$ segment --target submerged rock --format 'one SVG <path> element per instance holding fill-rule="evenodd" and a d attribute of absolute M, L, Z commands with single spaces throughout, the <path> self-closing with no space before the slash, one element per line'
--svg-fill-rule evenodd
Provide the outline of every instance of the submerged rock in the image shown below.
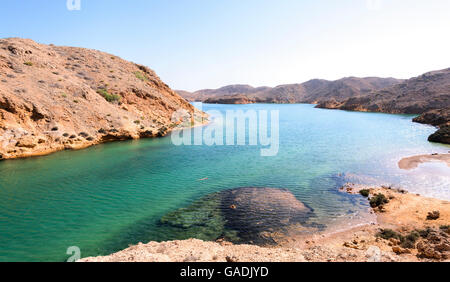
<path fill-rule="evenodd" d="M 224 232 L 225 219 L 221 211 L 221 197 L 220 193 L 215 193 L 206 196 L 196 201 L 188 207 L 179 209 L 166 215 L 161 218 L 160 223 L 166 225 L 175 229 L 173 233 L 178 233 L 178 237 L 190 238 L 194 237 L 198 239 L 207 240 L 211 241 L 223 236 Z"/>
<path fill-rule="evenodd" d="M 300 201 L 287 189 L 257 188 L 241 188 L 225 191 L 223 193 L 222 204 L 227 228 L 238 231 L 240 239 L 244 242 L 249 242 L 259 244 L 268 244 L 275 243 L 273 236 L 286 232 L 288 227 L 297 224 L 305 224 L 312 214 L 312 210 Z"/>
<path fill-rule="evenodd" d="M 251 243 L 263 245 L 276 244 L 278 239 L 289 232 L 291 228 L 305 227 L 322 228 L 321 224 L 307 223 L 313 213 L 312 209 L 296 199 L 292 193 L 285 189 L 263 188 L 239 188 L 215 193 L 205 196 L 188 207 L 172 212 L 163 217 L 160 222 L 192 237 L 207 240 L 214 240 L 222 238 L 235 243 Z"/>

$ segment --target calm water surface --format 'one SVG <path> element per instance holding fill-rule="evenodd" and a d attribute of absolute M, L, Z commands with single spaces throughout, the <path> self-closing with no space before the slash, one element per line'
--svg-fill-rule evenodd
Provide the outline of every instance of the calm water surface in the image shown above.
<path fill-rule="evenodd" d="M 280 148 L 277 157 L 260 157 L 260 148 L 256 146 L 173 146 L 170 137 L 155 139 L 106 144 L 75 152 L 61 152 L 49 156 L 23 160 L 0 162 L 0 261 L 65 261 L 69 256 L 65 253 L 69 246 L 79 246 L 82 257 L 108 254 L 142 241 L 181 239 L 194 235 L 173 232 L 158 223 L 160 218 L 170 212 L 186 206 L 205 195 L 215 192 L 237 187 L 264 187 L 287 188 L 301 201 L 314 209 L 318 222 L 331 226 L 335 222 L 355 218 L 367 206 L 361 198 L 338 193 L 336 188 L 341 180 L 339 174 L 345 173 L 356 182 L 400 185 L 415 192 L 450 200 L 450 169 L 442 164 L 427 164 L 414 171 L 403 171 L 397 168 L 397 163 L 403 156 L 449 151 L 450 147 L 426 142 L 427 138 L 435 129 L 429 126 L 412 123 L 411 116 L 337 111 L 314 109 L 312 105 L 204 105 L 204 110 L 255 109 L 280 110 Z"/>

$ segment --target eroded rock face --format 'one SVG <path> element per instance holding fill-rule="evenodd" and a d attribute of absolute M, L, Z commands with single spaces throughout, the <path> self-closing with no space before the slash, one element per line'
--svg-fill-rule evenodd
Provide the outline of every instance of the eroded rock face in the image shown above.
<path fill-rule="evenodd" d="M 129 62 L 113 55 L 94 50 L 38 44 L 32 40 L 14 38 L 0 40 L 0 155 L 5 159 L 44 154 L 60 150 L 81 148 L 103 142 L 165 135 L 175 122 L 171 120 L 172 113 L 178 110 L 194 111 L 193 107 L 161 81 L 155 72 L 146 67 Z"/>
<path fill-rule="evenodd" d="M 174 232 L 179 232 L 180 236 L 188 238 L 192 237 L 207 240 L 214 240 L 222 238 L 235 243 L 250 243 L 262 245 L 276 244 L 278 240 L 294 228 L 301 226 L 306 229 L 316 230 L 325 227 L 308 221 L 313 215 L 313 211 L 299 200 L 289 191 L 285 189 L 265 188 L 239 188 L 211 194 L 195 202 L 187 208 L 183 208 L 168 214 L 161 219 L 161 223 L 175 228 Z"/>

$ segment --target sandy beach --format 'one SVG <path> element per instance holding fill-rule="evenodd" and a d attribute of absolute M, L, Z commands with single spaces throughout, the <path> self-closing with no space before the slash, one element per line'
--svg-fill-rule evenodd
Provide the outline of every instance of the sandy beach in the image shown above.
<path fill-rule="evenodd" d="M 421 155 L 404 158 L 398 163 L 400 169 L 411 170 L 416 168 L 421 164 L 429 162 L 443 162 L 447 164 L 450 168 L 450 154 L 433 154 L 431 155 Z"/>

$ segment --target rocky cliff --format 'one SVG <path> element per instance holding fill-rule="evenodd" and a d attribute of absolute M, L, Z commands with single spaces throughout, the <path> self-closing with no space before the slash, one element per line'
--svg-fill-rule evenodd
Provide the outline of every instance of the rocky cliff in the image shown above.
<path fill-rule="evenodd" d="M 46 154 L 60 150 L 82 148 L 108 141 L 163 136 L 173 127 L 172 113 L 181 109 L 192 112 L 194 107 L 173 91 L 149 68 L 126 61 L 116 56 L 95 50 L 39 44 L 31 40 L 12 38 L 0 40 L 0 160 Z"/>

